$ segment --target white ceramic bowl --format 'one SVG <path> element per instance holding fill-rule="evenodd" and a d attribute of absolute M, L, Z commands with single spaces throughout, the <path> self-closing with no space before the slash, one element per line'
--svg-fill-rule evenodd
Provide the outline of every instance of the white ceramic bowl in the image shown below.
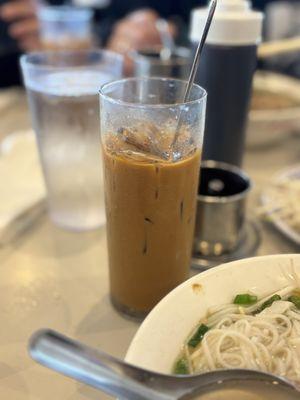
<path fill-rule="evenodd" d="M 260 90 L 266 90 L 272 94 L 288 96 L 299 102 L 299 106 L 281 109 L 257 110 L 251 110 L 249 114 L 249 120 L 247 132 L 247 147 L 257 147 L 269 145 L 277 142 L 284 138 L 289 134 L 296 131 L 300 132 L 300 82 L 299 80 L 282 75 L 268 72 L 257 72 L 254 77 L 253 88 Z"/>
<path fill-rule="evenodd" d="M 182 344 L 191 331 L 205 315 L 210 307 L 230 302 L 236 294 L 245 292 L 250 289 L 260 297 L 267 295 L 289 284 L 289 275 L 294 269 L 300 277 L 300 254 L 296 255 L 276 255 L 251 258 L 228 263 L 199 274 L 177 287 L 160 302 L 145 319 L 133 340 L 126 355 L 126 361 L 148 369 L 164 373 L 170 373 L 174 362 L 179 353 Z"/>

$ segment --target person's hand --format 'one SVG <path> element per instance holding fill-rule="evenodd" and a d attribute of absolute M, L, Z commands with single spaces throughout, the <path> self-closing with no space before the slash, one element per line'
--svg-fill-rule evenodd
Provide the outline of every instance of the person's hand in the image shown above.
<path fill-rule="evenodd" d="M 159 33 L 156 26 L 156 23 L 160 16 L 154 11 L 149 9 L 141 10 L 131 13 L 127 16 L 115 24 L 112 34 L 108 42 L 107 46 L 109 49 L 125 55 L 132 50 L 161 45 L 161 41 Z M 125 71 L 128 75 L 131 70 L 131 62 L 129 58 L 125 58 Z M 176 29 L 173 24 L 169 23 L 169 28 L 170 32 L 174 37 Z"/>
<path fill-rule="evenodd" d="M 20 48 L 25 51 L 30 51 L 40 49 L 39 30 L 37 15 L 37 6 L 34 0 L 9 0 L 0 7 L 0 18 L 9 23 L 9 34 L 17 41 Z"/>

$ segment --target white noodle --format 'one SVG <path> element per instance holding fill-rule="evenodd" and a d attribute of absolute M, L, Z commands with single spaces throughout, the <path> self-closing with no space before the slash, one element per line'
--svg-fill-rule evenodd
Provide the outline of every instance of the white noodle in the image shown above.
<path fill-rule="evenodd" d="M 204 321 L 210 328 L 196 348 L 192 349 L 186 344 L 195 332 L 190 336 L 184 347 L 184 354 L 188 361 L 191 373 L 196 373 L 225 368 L 240 368 L 257 369 L 272 373 L 279 374 L 300 383 L 300 312 L 292 302 L 284 300 L 276 301 L 270 306 L 255 314 L 256 310 L 268 299 L 273 295 L 271 294 L 251 306 L 243 307 L 231 304 L 220 307 Z M 297 287 L 292 285 L 277 292 L 282 298 L 287 299 Z"/>
<path fill-rule="evenodd" d="M 299 200 L 300 196 L 300 177 L 285 177 L 285 178 L 271 184 L 266 193 L 267 197 L 267 203 L 258 212 L 267 215 L 265 216 L 271 215 L 284 221 L 292 228 L 298 232 L 300 232 L 300 204 Z"/>

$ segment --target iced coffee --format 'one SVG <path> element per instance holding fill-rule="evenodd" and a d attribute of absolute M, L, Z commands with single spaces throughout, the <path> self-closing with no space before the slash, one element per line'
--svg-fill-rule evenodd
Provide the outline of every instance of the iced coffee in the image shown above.
<path fill-rule="evenodd" d="M 130 315 L 141 317 L 151 310 L 160 299 L 188 277 L 195 220 L 196 195 L 198 186 L 203 124 L 196 126 L 170 119 L 165 114 L 166 122 L 162 125 L 153 120 L 148 120 L 139 108 L 135 113 L 130 106 L 123 124 L 116 126 L 108 120 L 108 114 L 113 120 L 114 114 L 105 113 L 105 100 L 102 99 L 101 130 L 104 164 L 104 172 L 105 192 L 111 299 L 116 308 Z M 205 116 L 203 103 L 198 116 L 191 118 L 197 121 Z M 133 120 L 126 118 L 132 113 Z"/>

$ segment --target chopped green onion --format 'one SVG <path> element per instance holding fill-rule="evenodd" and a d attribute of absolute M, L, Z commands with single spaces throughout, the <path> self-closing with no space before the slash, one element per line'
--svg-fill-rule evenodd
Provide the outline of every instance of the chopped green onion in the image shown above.
<path fill-rule="evenodd" d="M 293 303 L 299 310 L 300 308 L 300 296 L 294 295 L 293 295 L 289 297 L 288 300 L 289 301 Z"/>
<path fill-rule="evenodd" d="M 185 375 L 189 374 L 189 368 L 187 360 L 183 357 L 184 358 L 180 358 L 175 364 L 174 369 L 174 374 L 181 375 Z"/>
<path fill-rule="evenodd" d="M 209 329 L 209 327 L 204 324 L 201 324 L 195 333 L 188 342 L 188 346 L 195 348 L 202 340 L 205 334 Z"/>
<path fill-rule="evenodd" d="M 257 296 L 248 294 L 237 294 L 234 300 L 234 304 L 243 305 L 251 305 L 256 303 L 258 299 Z"/>
<path fill-rule="evenodd" d="M 281 296 L 277 294 L 276 294 L 272 296 L 261 305 L 254 313 L 255 314 L 259 313 L 265 309 L 265 308 L 269 307 L 276 301 L 281 300 Z"/>

